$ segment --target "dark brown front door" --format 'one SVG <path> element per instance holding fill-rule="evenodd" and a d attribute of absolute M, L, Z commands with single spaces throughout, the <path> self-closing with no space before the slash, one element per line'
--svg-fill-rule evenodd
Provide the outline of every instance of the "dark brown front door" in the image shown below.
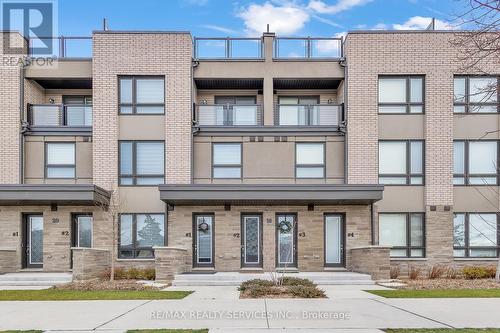
<path fill-rule="evenodd" d="M 262 214 L 241 214 L 241 267 L 262 267 Z"/>
<path fill-rule="evenodd" d="M 22 257 L 23 264 L 22 266 L 26 268 L 43 268 L 43 215 L 35 214 L 29 214 L 24 216 L 23 221 L 23 259 Z"/>
<path fill-rule="evenodd" d="M 293 268 L 297 267 L 297 215 L 293 213 L 276 214 L 276 266 L 279 267 Z"/>
<path fill-rule="evenodd" d="M 194 214 L 193 217 L 193 267 L 214 267 L 215 252 L 214 235 L 214 231 L 215 223 L 214 214 Z"/>

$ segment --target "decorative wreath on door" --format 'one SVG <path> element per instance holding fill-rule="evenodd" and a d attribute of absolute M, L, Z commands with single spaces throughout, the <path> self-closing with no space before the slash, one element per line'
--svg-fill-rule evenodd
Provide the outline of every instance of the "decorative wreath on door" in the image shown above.
<path fill-rule="evenodd" d="M 205 222 L 201 223 L 200 223 L 198 227 L 198 230 L 205 233 L 209 231 L 209 225 Z"/>
<path fill-rule="evenodd" d="M 291 222 L 287 220 L 282 220 L 282 221 L 278 223 L 278 229 L 280 232 L 281 233 L 289 233 L 292 229 L 293 227 Z"/>

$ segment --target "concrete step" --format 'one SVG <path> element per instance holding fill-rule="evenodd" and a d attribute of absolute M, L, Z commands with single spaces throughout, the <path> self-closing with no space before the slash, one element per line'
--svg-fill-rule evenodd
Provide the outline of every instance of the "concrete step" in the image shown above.
<path fill-rule="evenodd" d="M 201 286 L 205 285 L 210 286 L 217 286 L 238 285 L 245 281 L 252 279 L 260 279 L 271 280 L 271 275 L 268 273 L 249 273 L 227 272 L 220 272 L 213 274 L 182 274 L 176 275 L 172 283 L 175 286 Z M 374 283 L 370 275 L 350 272 L 301 272 L 297 273 L 288 273 L 284 276 L 310 279 L 317 284 L 324 285 L 370 285 Z"/>
<path fill-rule="evenodd" d="M 72 273 L 56 273 L 34 272 L 20 272 L 18 273 L 9 273 L 0 275 L 0 286 L 51 286 L 51 285 L 67 283 L 72 281 Z"/>

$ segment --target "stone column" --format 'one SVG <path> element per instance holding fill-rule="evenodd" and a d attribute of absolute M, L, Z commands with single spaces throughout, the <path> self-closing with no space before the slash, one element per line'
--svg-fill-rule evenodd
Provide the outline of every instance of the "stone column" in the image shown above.
<path fill-rule="evenodd" d="M 155 281 L 169 281 L 173 280 L 175 275 L 188 271 L 190 266 L 190 261 L 187 249 L 183 248 L 175 247 L 154 247 L 155 255 L 155 268 L 156 274 Z"/>
<path fill-rule="evenodd" d="M 103 278 L 110 271 L 111 263 L 111 254 L 109 250 L 105 249 L 89 248 L 73 247 L 71 249 L 73 253 L 73 281 L 87 280 L 99 278 Z"/>

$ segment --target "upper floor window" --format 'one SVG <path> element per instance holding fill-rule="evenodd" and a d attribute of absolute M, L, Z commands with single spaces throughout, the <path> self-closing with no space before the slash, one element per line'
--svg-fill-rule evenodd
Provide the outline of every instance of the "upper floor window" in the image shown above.
<path fill-rule="evenodd" d="M 120 141 L 119 148 L 119 152 L 120 160 L 119 165 L 120 185 L 154 185 L 163 184 L 165 172 L 164 165 L 164 141 Z"/>
<path fill-rule="evenodd" d="M 453 183 L 456 185 L 495 185 L 498 183 L 497 178 L 498 162 L 497 158 L 498 154 L 498 146 L 497 141 L 454 141 L 454 174 Z"/>
<path fill-rule="evenodd" d="M 125 76 L 119 77 L 119 114 L 164 114 L 165 104 L 165 81 L 163 77 L 134 76 L 135 77 Z"/>
<path fill-rule="evenodd" d="M 499 80 L 497 77 L 485 76 L 454 76 L 454 113 L 494 113 L 500 111 L 499 96 Z"/>
<path fill-rule="evenodd" d="M 213 178 L 241 178 L 242 174 L 242 147 L 241 143 L 213 143 L 212 172 Z"/>
<path fill-rule="evenodd" d="M 75 171 L 76 167 L 75 162 L 76 159 L 75 154 L 75 143 L 61 143 L 46 143 L 46 156 L 45 160 L 46 166 L 46 178 L 75 178 Z"/>
<path fill-rule="evenodd" d="M 387 113 L 391 114 L 396 113 L 424 113 L 424 76 L 379 76 L 378 87 L 378 105 L 379 113 Z"/>
<path fill-rule="evenodd" d="M 424 224 L 424 213 L 379 213 L 379 245 L 392 246 L 390 253 L 391 257 L 425 257 Z"/>
<path fill-rule="evenodd" d="M 164 214 L 120 214 L 119 257 L 128 259 L 137 258 L 151 258 L 154 256 L 153 249 L 154 246 L 163 246 L 165 243 L 165 219 Z"/>
<path fill-rule="evenodd" d="M 325 178 L 325 143 L 311 143 L 296 143 L 296 178 Z"/>
<path fill-rule="evenodd" d="M 65 118 L 65 124 L 68 126 L 92 126 L 92 96 L 63 96 L 63 102 L 65 110 L 64 116 Z"/>
<path fill-rule="evenodd" d="M 496 213 L 456 213 L 454 216 L 454 257 L 497 257 L 499 254 L 499 221 Z"/>
<path fill-rule="evenodd" d="M 405 141 L 379 141 L 379 184 L 405 185 L 424 185 L 424 144 L 422 140 L 407 140 Z"/>

